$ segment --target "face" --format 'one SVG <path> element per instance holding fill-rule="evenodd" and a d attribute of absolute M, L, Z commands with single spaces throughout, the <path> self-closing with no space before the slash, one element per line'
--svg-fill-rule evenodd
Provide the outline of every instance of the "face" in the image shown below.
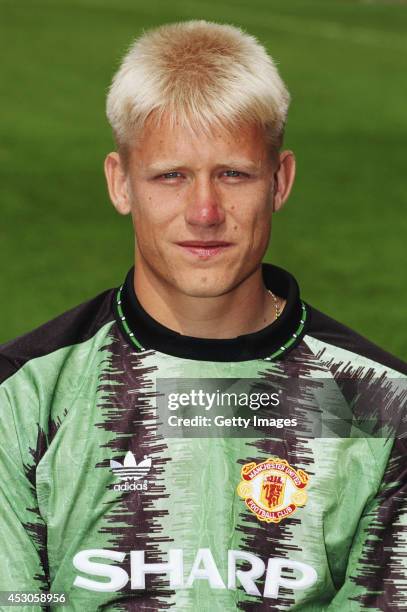
<path fill-rule="evenodd" d="M 262 130 L 256 126 L 248 126 L 234 132 L 218 132 L 209 137 L 203 133 L 195 134 L 180 125 L 171 130 L 167 123 L 159 129 L 147 122 L 141 138 L 130 152 L 127 176 L 125 175 L 117 153 L 110 153 L 105 162 L 105 169 L 111 197 L 120 213 L 131 213 L 136 239 L 136 266 L 142 266 L 146 272 L 174 291 L 197 297 L 214 297 L 232 290 L 259 267 L 268 245 L 270 235 L 272 210 L 280 207 L 288 195 L 283 192 L 288 189 L 287 168 L 294 163 L 292 154 L 288 152 L 272 160 Z"/>

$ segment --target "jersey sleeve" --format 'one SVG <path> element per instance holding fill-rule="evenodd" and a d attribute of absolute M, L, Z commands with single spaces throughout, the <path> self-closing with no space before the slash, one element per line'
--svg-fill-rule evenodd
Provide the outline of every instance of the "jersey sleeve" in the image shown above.
<path fill-rule="evenodd" d="M 377 492 L 367 505 L 360 520 L 353 541 L 347 565 L 346 578 L 343 585 L 329 606 L 329 610 L 355 610 L 394 611 L 407 609 L 407 449 L 406 438 L 397 438 L 394 442 L 387 466 Z"/>
<path fill-rule="evenodd" d="M 25 380 L 24 374 L 20 371 L 0 385 L 0 543 L 1 547 L 0 564 L 0 591 L 19 591 L 28 590 L 37 592 L 49 590 L 49 581 L 46 548 L 46 526 L 39 509 L 35 486 L 35 469 L 45 443 L 45 434 L 39 424 L 39 402 L 32 384 Z"/>

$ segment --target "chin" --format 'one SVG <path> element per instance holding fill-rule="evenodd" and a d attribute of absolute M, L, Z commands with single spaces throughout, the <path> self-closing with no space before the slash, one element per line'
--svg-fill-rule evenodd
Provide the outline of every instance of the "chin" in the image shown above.
<path fill-rule="evenodd" d="M 212 282 L 209 277 L 206 282 L 198 283 L 196 278 L 195 281 L 181 283 L 177 283 L 178 290 L 185 295 L 192 297 L 216 297 L 228 292 L 231 286 L 231 283 L 219 282 Z"/>

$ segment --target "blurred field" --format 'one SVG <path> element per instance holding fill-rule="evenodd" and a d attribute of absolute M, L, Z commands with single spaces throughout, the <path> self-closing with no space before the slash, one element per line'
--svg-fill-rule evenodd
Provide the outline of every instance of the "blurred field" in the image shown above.
<path fill-rule="evenodd" d="M 133 250 L 131 220 L 117 216 L 109 202 L 102 170 L 104 156 L 113 146 L 104 112 L 105 94 L 115 68 L 132 39 L 144 29 L 165 22 L 194 18 L 202 18 L 237 24 L 259 37 L 271 51 L 293 96 L 286 143 L 296 153 L 298 164 L 297 186 L 286 208 L 275 217 L 268 259 L 297 275 L 304 299 L 399 356 L 407 358 L 406 301 L 407 174 L 406 169 L 407 127 L 407 7 L 404 3 L 300 0 L 218 0 L 213 2 L 110 0 L 0 0 L 1 77 L 0 82 L 0 259 L 1 265 L 0 342 L 19 335 L 111 286 L 118 286 L 132 262 Z"/>

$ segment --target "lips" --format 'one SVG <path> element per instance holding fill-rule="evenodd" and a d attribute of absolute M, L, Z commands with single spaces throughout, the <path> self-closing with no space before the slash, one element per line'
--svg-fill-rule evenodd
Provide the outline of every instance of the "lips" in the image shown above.
<path fill-rule="evenodd" d="M 223 241 L 183 241 L 181 242 L 176 242 L 181 246 L 188 246 L 192 247 L 203 248 L 221 246 L 227 246 L 231 244 L 231 243 Z"/>
<path fill-rule="evenodd" d="M 182 241 L 182 242 L 175 243 L 182 248 L 186 252 L 191 254 L 200 259 L 208 259 L 224 252 L 233 245 L 231 243 L 223 241 Z"/>

